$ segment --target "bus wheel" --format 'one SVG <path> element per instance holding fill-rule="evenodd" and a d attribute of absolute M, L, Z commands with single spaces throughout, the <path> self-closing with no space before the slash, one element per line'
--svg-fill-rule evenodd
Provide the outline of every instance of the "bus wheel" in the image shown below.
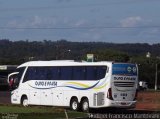
<path fill-rule="evenodd" d="M 83 101 L 82 99 L 81 108 L 84 113 L 85 112 L 89 112 L 89 103 L 87 98 L 86 97 Z"/>
<path fill-rule="evenodd" d="M 22 96 L 21 103 L 24 107 L 26 107 L 28 106 L 28 99 L 25 95 L 23 98 Z"/>
<path fill-rule="evenodd" d="M 72 100 L 71 98 L 70 107 L 73 111 L 78 111 L 79 107 L 78 99 L 77 98 L 73 98 Z"/>

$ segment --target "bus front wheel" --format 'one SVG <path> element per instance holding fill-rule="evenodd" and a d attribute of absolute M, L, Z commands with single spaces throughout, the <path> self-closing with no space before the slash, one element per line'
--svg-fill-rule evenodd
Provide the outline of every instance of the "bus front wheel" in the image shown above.
<path fill-rule="evenodd" d="M 21 100 L 21 104 L 25 107 L 29 106 L 28 105 L 28 100 L 27 96 L 23 96 Z"/>
<path fill-rule="evenodd" d="M 72 100 L 71 98 L 70 107 L 73 111 L 78 111 L 79 107 L 78 99 L 77 98 L 73 98 Z"/>

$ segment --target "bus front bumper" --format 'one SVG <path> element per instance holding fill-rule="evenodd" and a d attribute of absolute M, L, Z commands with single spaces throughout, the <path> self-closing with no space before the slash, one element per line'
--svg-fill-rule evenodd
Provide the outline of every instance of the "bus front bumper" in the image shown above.
<path fill-rule="evenodd" d="M 18 94 L 17 96 L 17 91 L 12 91 L 11 94 L 11 104 L 20 104 L 20 100 Z"/>

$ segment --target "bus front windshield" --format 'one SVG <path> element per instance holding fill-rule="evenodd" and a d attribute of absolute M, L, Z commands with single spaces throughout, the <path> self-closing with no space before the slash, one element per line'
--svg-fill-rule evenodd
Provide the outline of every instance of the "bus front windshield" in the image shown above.
<path fill-rule="evenodd" d="M 17 67 L 16 72 L 14 72 L 10 74 L 9 74 L 8 78 L 8 82 L 11 90 L 13 90 L 17 88 L 18 88 L 19 84 L 20 81 L 25 68 L 18 68 Z"/>

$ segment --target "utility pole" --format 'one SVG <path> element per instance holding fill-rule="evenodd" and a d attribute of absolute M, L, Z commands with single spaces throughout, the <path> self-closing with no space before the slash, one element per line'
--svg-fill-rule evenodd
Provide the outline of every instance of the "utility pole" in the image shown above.
<path fill-rule="evenodd" d="M 158 63 L 156 63 L 156 67 L 154 68 L 156 68 L 155 75 L 155 91 L 157 91 L 157 86 L 158 74 Z M 146 53 L 146 58 L 149 58 L 149 64 L 150 62 L 151 53 L 149 52 Z"/>
<path fill-rule="evenodd" d="M 158 73 L 158 64 L 156 62 L 156 67 L 155 80 L 155 92 L 157 89 L 157 85 Z"/>

